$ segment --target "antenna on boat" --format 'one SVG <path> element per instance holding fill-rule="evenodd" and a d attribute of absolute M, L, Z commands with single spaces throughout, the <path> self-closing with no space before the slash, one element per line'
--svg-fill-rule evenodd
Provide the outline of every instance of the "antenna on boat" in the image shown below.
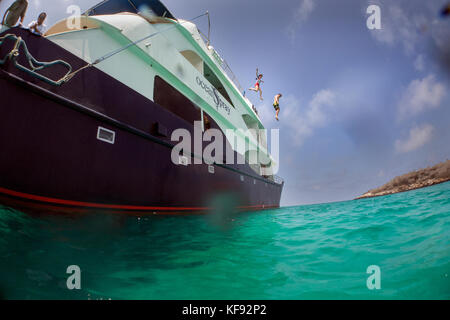
<path fill-rule="evenodd" d="M 208 41 L 207 45 L 209 48 L 210 44 L 210 35 L 211 27 L 210 16 L 209 11 L 206 11 L 206 14 L 208 18 Z"/>

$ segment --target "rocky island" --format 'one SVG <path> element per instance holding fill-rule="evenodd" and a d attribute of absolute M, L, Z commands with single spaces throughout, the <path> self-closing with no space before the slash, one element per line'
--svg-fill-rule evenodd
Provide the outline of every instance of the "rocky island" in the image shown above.
<path fill-rule="evenodd" d="M 395 178 L 386 184 L 378 188 L 369 191 L 356 199 L 360 199 L 369 198 L 388 195 L 412 190 L 430 186 L 448 181 L 450 181 L 450 160 L 445 161 L 434 166 L 404 174 Z"/>

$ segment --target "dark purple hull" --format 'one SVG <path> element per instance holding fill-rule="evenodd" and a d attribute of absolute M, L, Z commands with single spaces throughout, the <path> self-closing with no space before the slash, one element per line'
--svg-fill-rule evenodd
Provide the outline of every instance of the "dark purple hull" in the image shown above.
<path fill-rule="evenodd" d="M 3 204 L 21 208 L 65 211 L 104 210 L 142 214 L 155 212 L 166 213 L 199 212 L 207 210 L 211 207 L 210 202 L 219 195 L 233 195 L 240 209 L 247 210 L 279 207 L 283 185 L 257 175 L 246 165 L 214 165 L 214 174 L 210 173 L 206 164 L 185 166 L 173 164 L 171 160 L 172 147 L 174 143 L 170 141 L 170 133 L 177 128 L 185 128 L 192 132 L 194 126 L 167 109 L 149 100 L 96 68 L 85 69 L 61 87 L 52 86 L 14 67 L 10 62 L 0 68 L 0 200 Z M 77 69 L 85 65 L 83 61 L 45 38 L 37 37 L 22 29 L 13 29 L 6 32 L 20 35 L 25 40 L 32 55 L 40 61 L 64 60 Z M 115 132 L 115 144 L 106 143 L 97 139 L 97 131 L 100 126 Z M 44 74 L 55 79 L 64 74 L 64 70 L 57 66 Z M 0 47 L 0 60 L 10 51 L 13 45 L 12 40 Z M 155 126 L 164 129 L 165 133 L 155 130 Z M 25 65 L 22 55 L 18 60 Z"/>

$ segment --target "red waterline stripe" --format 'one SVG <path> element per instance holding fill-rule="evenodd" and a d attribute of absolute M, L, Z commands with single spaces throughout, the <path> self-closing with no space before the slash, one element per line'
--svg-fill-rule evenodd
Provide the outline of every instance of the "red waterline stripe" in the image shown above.
<path fill-rule="evenodd" d="M 55 204 L 72 206 L 83 207 L 97 208 L 106 209 L 112 209 L 135 210 L 163 210 L 167 211 L 176 210 L 187 211 L 204 210 L 209 209 L 205 207 L 159 207 L 123 205 L 112 205 L 84 202 L 75 201 L 59 199 L 40 196 L 33 195 L 19 192 L 3 188 L 0 187 L 0 193 L 4 193 L 4 194 L 25 199 Z"/>
<path fill-rule="evenodd" d="M 201 211 L 211 209 L 207 207 L 157 207 L 143 206 L 121 205 L 111 205 L 94 203 L 66 200 L 46 197 L 23 193 L 7 189 L 0 187 L 0 193 L 15 197 L 36 201 L 42 202 L 69 206 L 84 207 L 94 208 L 127 210 L 136 211 L 150 211 L 154 210 L 159 211 Z M 276 206 L 255 205 L 257 206 L 251 206 L 237 207 L 240 209 L 244 209 L 273 208 Z"/>

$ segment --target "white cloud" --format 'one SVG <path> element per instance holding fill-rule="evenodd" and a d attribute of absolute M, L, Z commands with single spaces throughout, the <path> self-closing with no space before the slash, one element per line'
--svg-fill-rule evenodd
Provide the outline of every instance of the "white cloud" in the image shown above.
<path fill-rule="evenodd" d="M 301 0 L 298 7 L 297 8 L 294 13 L 293 19 L 288 27 L 288 34 L 292 41 L 294 41 L 296 36 L 297 30 L 302 23 L 306 22 L 311 14 L 314 10 L 316 6 L 315 0 Z"/>
<path fill-rule="evenodd" d="M 422 38 L 423 33 L 428 24 L 428 20 L 422 11 L 420 14 L 409 9 L 408 3 L 394 3 L 396 4 L 388 3 L 385 5 L 379 4 L 381 7 L 381 12 L 382 30 L 370 30 L 371 35 L 378 41 L 389 46 L 393 46 L 398 44 L 402 45 L 407 54 L 411 54 L 415 52 L 418 44 Z M 368 3 L 372 4 L 373 0 Z M 404 4 L 401 7 L 400 4 Z"/>
<path fill-rule="evenodd" d="M 328 90 L 322 90 L 316 94 L 311 101 L 309 105 L 309 108 L 307 112 L 307 120 L 310 125 L 314 127 L 320 127 L 326 124 L 327 118 L 326 111 L 326 107 L 334 105 L 335 100 L 336 96 L 332 91 Z"/>
<path fill-rule="evenodd" d="M 316 129 L 323 127 L 330 121 L 331 108 L 336 104 L 336 94 L 329 90 L 321 90 L 313 96 L 311 100 L 306 106 L 302 106 L 299 100 L 295 97 L 291 95 L 282 98 L 281 103 L 281 107 L 280 120 L 283 126 L 292 131 L 292 140 L 294 145 L 301 146 L 307 138 L 313 135 Z M 274 114 L 266 111 L 271 109 L 266 106 L 262 110 L 261 117 L 264 121 L 269 120 L 273 123 Z"/>
<path fill-rule="evenodd" d="M 367 6 L 375 3 L 381 7 L 381 14 L 382 30 L 369 30 L 373 38 L 382 44 L 392 47 L 402 47 L 407 56 L 418 56 L 414 63 L 414 68 L 419 71 L 424 71 L 424 62 L 421 56 L 426 53 L 433 41 L 438 53 L 444 57 L 449 56 L 450 50 L 449 40 L 450 36 L 450 30 L 447 19 L 438 19 L 438 11 L 443 4 L 435 3 L 440 1 L 398 0 L 394 1 L 388 0 L 369 0 L 364 4 Z M 430 60 L 428 64 L 433 63 Z"/>
<path fill-rule="evenodd" d="M 404 118 L 408 116 L 416 115 L 425 111 L 428 109 L 438 108 L 440 105 L 446 94 L 446 89 L 444 84 L 437 82 L 434 75 L 429 75 L 422 79 L 413 80 L 409 85 L 399 102 L 399 112 L 400 118 Z"/>
<path fill-rule="evenodd" d="M 35 0 L 33 1 L 34 3 L 35 8 L 39 9 L 41 5 L 41 1 L 39 0 Z"/>
<path fill-rule="evenodd" d="M 428 124 L 411 129 L 409 133 L 409 137 L 405 140 L 396 140 L 395 144 L 395 148 L 398 153 L 405 153 L 410 152 L 416 150 L 420 148 L 430 141 L 433 135 L 434 127 Z"/>
<path fill-rule="evenodd" d="M 423 71 L 425 68 L 424 56 L 421 54 L 419 54 L 415 60 L 414 62 L 414 66 L 417 71 Z"/>
<path fill-rule="evenodd" d="M 305 22 L 308 18 L 315 8 L 315 2 L 312 0 L 302 0 L 300 4 L 295 13 L 295 20 L 296 20 L 300 22 Z"/>
<path fill-rule="evenodd" d="M 381 6 L 381 23 L 382 29 L 374 29 L 369 31 L 374 38 L 378 41 L 384 44 L 391 45 L 391 46 L 395 44 L 396 40 L 396 36 L 394 33 L 394 28 L 392 25 L 391 21 L 392 20 L 387 17 L 387 10 L 385 10 L 385 7 L 380 4 L 377 4 Z M 365 16 L 366 14 L 366 20 L 368 17 L 366 11 L 364 11 Z"/>
<path fill-rule="evenodd" d="M 431 35 L 433 39 L 436 46 L 445 53 L 448 54 L 449 52 L 449 44 L 450 32 L 450 28 L 448 28 L 448 22 L 445 20 L 439 20 L 435 19 L 432 24 L 431 33 Z"/>

